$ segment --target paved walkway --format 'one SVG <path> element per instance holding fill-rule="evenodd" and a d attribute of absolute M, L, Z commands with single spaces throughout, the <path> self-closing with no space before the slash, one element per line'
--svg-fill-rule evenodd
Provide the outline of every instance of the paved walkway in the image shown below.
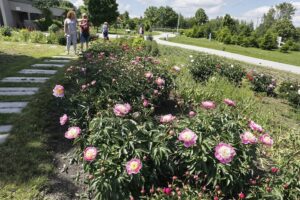
<path fill-rule="evenodd" d="M 159 38 L 174 37 L 176 35 L 172 34 L 163 33 L 163 34 L 156 36 L 154 36 L 154 40 L 159 44 L 169 46 L 177 47 L 195 51 L 202 52 L 215 55 L 221 56 L 227 58 L 236 60 L 252 64 L 258 66 L 266 67 L 293 73 L 300 74 L 300 66 L 291 65 L 282 63 L 265 60 L 251 57 L 233 53 L 217 50 L 189 45 L 171 42 L 161 39 Z"/>
<path fill-rule="evenodd" d="M 46 60 L 45 59 L 43 63 L 31 65 L 31 67 L 27 69 L 23 69 L 17 73 L 23 76 L 10 77 L 6 77 L 1 80 L 0 79 L 0 83 L 4 82 L 10 85 L 11 83 L 11 86 L 0 87 L 0 96 L 15 96 L 14 101 L 4 102 L 0 102 L 0 114 L 4 115 L 9 114 L 16 114 L 21 113 L 23 109 L 27 106 L 28 102 L 22 101 L 22 96 L 29 96 L 33 95 L 38 92 L 39 88 L 39 84 L 43 83 L 50 79 L 52 75 L 56 74 L 57 70 L 51 70 L 46 68 L 60 68 L 66 66 L 64 65 L 68 63 L 75 57 L 63 56 L 54 56 L 50 59 Z M 0 124 L 0 144 L 4 143 L 8 138 L 13 127 L 11 124 Z M 23 83 L 27 83 L 36 84 L 36 87 L 22 87 Z M 28 77 L 31 75 L 37 75 L 35 74 L 41 75 L 45 75 L 41 77 Z"/>

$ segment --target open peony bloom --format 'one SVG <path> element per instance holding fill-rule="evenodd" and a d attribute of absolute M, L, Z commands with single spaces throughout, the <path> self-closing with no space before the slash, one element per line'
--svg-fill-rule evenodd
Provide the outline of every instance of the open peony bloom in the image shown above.
<path fill-rule="evenodd" d="M 160 87 L 164 86 L 165 82 L 165 80 L 160 77 L 156 79 L 155 82 L 159 87 Z"/>
<path fill-rule="evenodd" d="M 64 115 L 60 117 L 60 125 L 62 125 L 62 126 L 66 124 L 68 120 L 68 117 L 65 113 Z"/>
<path fill-rule="evenodd" d="M 116 116 L 118 116 L 122 117 L 129 113 L 131 111 L 131 107 L 130 104 L 126 103 L 127 104 L 116 104 L 114 107 L 114 112 Z"/>
<path fill-rule="evenodd" d="M 259 125 L 255 123 L 255 122 L 251 120 L 248 125 L 249 127 L 250 128 L 254 131 L 263 132 L 263 128 Z"/>
<path fill-rule="evenodd" d="M 250 132 L 244 132 L 244 133 L 240 135 L 240 139 L 241 138 L 243 144 L 253 144 L 257 143 L 257 139 L 254 134 L 253 134 Z"/>
<path fill-rule="evenodd" d="M 177 138 L 181 141 L 183 141 L 185 147 L 189 147 L 195 145 L 193 144 L 197 144 L 196 143 L 198 136 L 191 130 L 187 128 L 179 134 L 179 138 Z"/>
<path fill-rule="evenodd" d="M 210 110 L 211 109 L 215 109 L 216 106 L 214 102 L 212 101 L 203 101 L 201 104 L 201 106 L 205 109 Z"/>
<path fill-rule="evenodd" d="M 196 112 L 194 111 L 190 111 L 189 113 L 189 117 L 192 118 L 196 116 Z"/>
<path fill-rule="evenodd" d="M 144 107 L 148 107 L 149 105 L 149 101 L 146 99 L 143 100 L 143 105 Z"/>
<path fill-rule="evenodd" d="M 272 146 L 273 144 L 273 140 L 270 136 L 269 134 L 265 134 L 261 136 L 259 137 L 261 138 L 259 138 L 262 143 L 268 146 Z"/>
<path fill-rule="evenodd" d="M 233 158 L 236 154 L 236 153 L 234 149 L 231 145 L 227 144 L 221 142 L 221 143 L 218 144 L 215 149 L 215 156 L 221 163 L 226 164 L 231 162 Z"/>
<path fill-rule="evenodd" d="M 233 100 L 229 99 L 224 99 L 224 103 L 228 105 L 229 106 L 235 107 L 236 105 L 236 104 Z"/>
<path fill-rule="evenodd" d="M 78 127 L 70 127 L 66 133 L 65 134 L 65 138 L 69 139 L 73 139 L 77 138 L 80 134 L 81 133 L 81 129 Z"/>
<path fill-rule="evenodd" d="M 171 195 L 172 191 L 172 188 L 168 187 L 164 187 L 166 188 L 163 188 L 163 193 L 167 195 Z"/>
<path fill-rule="evenodd" d="M 129 175 L 131 174 L 135 174 L 139 173 L 139 172 L 141 169 L 142 168 L 142 164 L 140 160 L 138 159 L 133 159 L 129 161 L 128 161 L 126 165 L 126 170 Z"/>
<path fill-rule="evenodd" d="M 95 159 L 97 155 L 97 149 L 94 147 L 87 147 L 84 151 L 84 160 L 88 161 L 92 161 L 95 160 Z"/>
<path fill-rule="evenodd" d="M 160 122 L 163 123 L 171 123 L 172 122 L 177 118 L 171 114 L 169 114 L 167 115 L 161 116 L 160 118 Z"/>
<path fill-rule="evenodd" d="M 53 95 L 56 97 L 64 97 L 64 87 L 61 85 L 56 85 L 53 90 Z"/>
<path fill-rule="evenodd" d="M 147 72 L 146 71 L 145 76 L 148 80 L 153 78 L 153 74 L 151 72 Z"/>

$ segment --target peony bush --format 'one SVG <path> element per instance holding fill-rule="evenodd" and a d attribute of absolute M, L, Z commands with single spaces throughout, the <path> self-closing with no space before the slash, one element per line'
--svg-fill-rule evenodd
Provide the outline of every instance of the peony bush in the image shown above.
<path fill-rule="evenodd" d="M 215 98 L 190 101 L 191 95 L 188 100 L 179 97 L 174 79 L 182 73 L 178 67 L 172 67 L 171 71 L 167 71 L 168 67 L 161 64 L 157 58 L 149 57 L 147 51 L 136 43 L 132 45 L 130 41 L 122 40 L 115 43 L 95 43 L 79 62 L 77 66 L 73 66 L 67 69 L 66 76 L 70 87 L 56 86 L 52 93 L 60 101 L 66 101 L 67 109 L 62 111 L 59 121 L 62 126 L 68 127 L 64 136 L 75 144 L 76 152 L 73 158 L 83 164 L 88 189 L 86 196 L 93 199 L 242 199 L 268 199 L 268 197 L 289 197 L 295 187 L 284 187 L 276 181 L 284 170 L 272 163 L 266 167 L 261 162 L 276 143 L 272 136 L 272 132 L 259 123 L 256 119 L 252 119 L 243 112 L 243 104 L 233 99 L 225 98 L 221 101 Z"/>

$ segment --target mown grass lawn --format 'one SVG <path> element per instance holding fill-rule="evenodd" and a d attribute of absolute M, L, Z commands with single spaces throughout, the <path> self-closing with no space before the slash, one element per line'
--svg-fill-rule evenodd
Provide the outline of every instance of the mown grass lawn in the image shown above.
<path fill-rule="evenodd" d="M 185 36 L 178 36 L 180 37 L 170 38 L 169 37 L 169 41 L 179 43 L 191 45 L 208 48 L 235 53 L 243 55 L 262 59 L 279 62 L 298 66 L 300 67 L 300 52 L 296 52 L 282 53 L 278 51 L 280 50 L 275 50 L 269 51 L 256 48 L 248 47 L 250 48 L 243 47 L 236 45 L 228 45 L 215 41 L 214 40 L 210 42 L 208 39 L 202 38 L 189 38 Z"/>
<path fill-rule="evenodd" d="M 52 148 L 48 145 L 54 137 L 55 141 L 56 134 L 62 134 L 56 130 L 57 118 L 51 110 L 57 108 L 52 96 L 52 88 L 61 77 L 64 69 L 59 69 L 58 75 L 53 76 L 51 80 L 44 84 L 17 84 L 0 83 L 0 86 L 16 86 L 20 87 L 33 86 L 39 86 L 40 90 L 38 94 L 30 97 L 26 96 L 10 97 L 0 97 L 0 101 L 30 101 L 29 105 L 25 108 L 21 114 L 12 114 L 8 115 L 4 114 L 0 114 L 0 124 L 13 124 L 13 129 L 9 138 L 5 144 L 0 145 L 0 199 L 6 200 L 17 199 L 23 200 L 28 199 L 37 199 L 41 189 L 47 181 L 49 175 L 53 172 L 54 166 Z M 45 59 L 55 55 L 59 55 L 64 52 L 64 47 L 60 46 L 44 45 L 40 45 L 30 43 L 24 44 L 13 42 L 0 42 L 0 79 L 9 76 L 25 76 L 17 73 L 20 69 L 30 68 L 30 64 L 38 63 Z"/>

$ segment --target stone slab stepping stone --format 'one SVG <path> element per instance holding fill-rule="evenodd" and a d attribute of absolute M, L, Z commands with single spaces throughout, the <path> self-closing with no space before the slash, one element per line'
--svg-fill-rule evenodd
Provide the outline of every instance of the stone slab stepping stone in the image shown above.
<path fill-rule="evenodd" d="M 7 139 L 9 135 L 10 134 L 0 134 L 0 144 L 6 143 L 5 142 Z"/>
<path fill-rule="evenodd" d="M 24 69 L 18 72 L 21 74 L 40 74 L 53 75 L 57 73 L 57 70 L 47 70 L 31 69 Z"/>
<path fill-rule="evenodd" d="M 61 68 L 65 66 L 64 64 L 35 64 L 31 66 L 34 67 L 56 67 Z"/>
<path fill-rule="evenodd" d="M 0 133 L 7 133 L 11 131 L 12 129 L 12 125 L 1 125 L 0 128 Z"/>
<path fill-rule="evenodd" d="M 20 83 L 42 83 L 46 82 L 49 78 L 45 77 L 8 77 L 1 80 L 1 82 Z"/>
<path fill-rule="evenodd" d="M 23 108 L 27 106 L 28 102 L 0 102 L 0 113 L 4 113 L 8 114 L 11 113 L 19 113 L 21 112 Z"/>
<path fill-rule="evenodd" d="M 49 63 L 68 63 L 71 61 L 69 60 L 65 60 L 61 59 L 63 60 L 55 59 L 51 59 L 49 60 L 44 60 L 44 62 Z"/>
<path fill-rule="evenodd" d="M 5 96 L 16 96 L 31 95 L 36 94 L 34 93 L 38 92 L 39 88 L 35 87 L 0 87 L 0 95 Z"/>

